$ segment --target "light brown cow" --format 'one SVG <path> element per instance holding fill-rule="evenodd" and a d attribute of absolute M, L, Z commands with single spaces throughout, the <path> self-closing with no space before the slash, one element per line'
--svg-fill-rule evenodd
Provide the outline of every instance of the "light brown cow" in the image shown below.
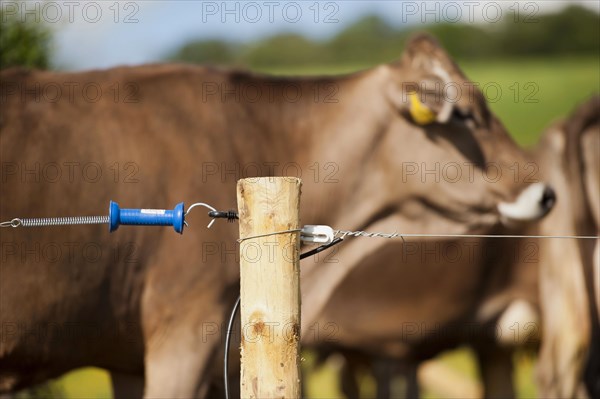
<path fill-rule="evenodd" d="M 539 319 L 537 261 L 539 256 L 537 246 L 528 240 L 508 239 L 464 239 L 446 241 L 434 240 L 422 242 L 407 238 L 407 242 L 387 245 L 380 255 L 374 255 L 363 265 L 356 267 L 339 285 L 315 325 L 336 327 L 336 339 L 316 344 L 322 356 L 335 352 L 342 353 L 346 361 L 342 369 L 341 387 L 348 398 L 358 397 L 356 378 L 357 371 L 372 370 L 377 384 L 377 398 L 389 398 L 391 378 L 400 371 L 408 378 L 407 397 L 419 397 L 415 371 L 420 363 L 444 351 L 465 344 L 471 345 L 477 356 L 486 397 L 508 398 L 515 395 L 512 379 L 514 349 L 526 347 L 536 348 L 539 343 Z M 495 234 L 523 233 L 520 229 L 497 228 Z"/>
<path fill-rule="evenodd" d="M 541 396 L 548 398 L 562 398 L 585 397 L 581 381 L 586 381 L 589 398 L 600 397 L 600 327 L 598 320 L 599 277 L 600 259 L 597 240 L 540 240 L 540 278 L 543 337 L 537 373 Z M 547 131 L 535 152 L 543 177 L 552 183 L 558 193 L 557 205 L 548 218 L 541 222 L 537 232 L 547 235 L 598 235 L 600 226 L 600 97 L 595 96 L 577 109 L 567 120 L 556 124 Z"/>
<path fill-rule="evenodd" d="M 517 333 L 526 341 L 543 326 L 543 339 L 538 367 L 538 379 L 541 397 L 561 398 L 566 397 L 598 397 L 599 393 L 600 370 L 598 340 L 598 266 L 599 260 L 598 243 L 590 240 L 528 239 L 503 241 L 505 250 L 515 253 L 515 246 L 520 245 L 527 250 L 514 260 L 506 259 L 504 264 L 489 264 L 506 276 L 514 275 L 502 283 L 505 293 L 512 296 L 514 301 L 497 319 L 499 331 L 515 331 L 515 336 L 500 335 L 499 343 L 508 347 L 528 343 L 515 339 Z M 547 131 L 533 154 L 541 178 L 549 181 L 558 191 L 558 205 L 543 222 L 518 233 L 534 235 L 598 235 L 600 192 L 600 97 L 594 97 L 581 106 L 566 120 L 556 124 Z M 381 396 L 386 398 L 393 372 L 398 370 L 398 359 L 384 362 L 380 359 L 348 353 L 346 348 L 347 362 L 343 384 L 350 397 L 355 397 L 357 391 L 352 380 L 357 369 L 372 363 Z M 500 384 L 509 389 L 511 380 L 510 367 L 505 363 L 492 372 L 486 386 L 486 396 L 505 396 L 511 392 L 499 392 L 492 386 Z M 538 324 L 536 313 L 540 301 L 537 297 L 537 267 L 541 269 L 541 309 L 543 313 L 542 323 Z M 413 395 L 419 391 L 413 374 L 411 390 Z M 422 360 L 418 353 L 407 358 L 413 362 Z M 488 342 L 488 349 L 499 350 L 494 342 Z M 350 293 L 356 295 L 352 288 L 346 286 Z M 455 272 L 465 265 L 454 266 Z M 375 318 L 377 312 L 371 312 L 371 317 Z M 372 278 L 369 283 L 378 286 Z M 484 309 L 486 301 L 483 297 L 482 302 Z"/>
<path fill-rule="evenodd" d="M 75 73 L 6 70 L 1 73 L 2 113 L 0 123 L 2 168 L 0 218 L 103 214 L 111 198 L 126 207 L 167 207 L 179 202 L 203 201 L 222 209 L 235 205 L 235 179 L 251 175 L 303 174 L 302 221 L 338 228 L 429 233 L 491 232 L 507 220 L 534 220 L 548 213 L 550 189 L 541 183 L 530 184 L 510 167 L 527 163 L 523 154 L 488 108 L 482 96 L 432 38 L 419 35 L 408 44 L 401 61 L 337 78 L 278 78 L 193 66 L 159 65 Z M 123 379 L 145 376 L 145 397 L 188 397 L 206 395 L 216 371 L 213 362 L 223 340 L 217 331 L 237 292 L 238 268 L 234 245 L 237 230 L 222 222 L 206 231 L 204 217 L 189 215 L 190 228 L 180 237 L 168 229 L 123 227 L 110 236 L 105 226 L 3 229 L 0 304 L 2 335 L 0 342 L 0 391 L 7 392 L 38 383 L 85 364 L 106 368 Z M 303 285 L 303 329 L 306 337 L 340 282 L 359 265 L 382 261 L 390 248 L 387 240 L 353 240 L 343 244 L 335 255 L 339 264 L 309 264 Z M 443 275 L 436 283 L 417 281 L 421 289 L 404 292 L 409 296 L 417 293 L 442 320 L 460 320 L 476 303 L 483 270 L 463 275 Z M 454 181 L 402 181 L 409 165 L 435 162 L 467 168 Z M 434 294 L 442 286 L 458 284 L 456 302 Z M 491 162 L 501 174 L 492 182 L 483 172 Z M 363 333 L 359 330 L 339 332 L 337 339 Z M 456 87 L 469 88 L 457 98 Z"/>

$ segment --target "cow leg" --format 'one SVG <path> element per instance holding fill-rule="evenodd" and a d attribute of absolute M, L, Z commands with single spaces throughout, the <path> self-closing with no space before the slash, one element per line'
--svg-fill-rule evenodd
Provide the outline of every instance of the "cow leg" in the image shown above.
<path fill-rule="evenodd" d="M 398 361 L 387 359 L 379 359 L 374 362 L 373 371 L 376 383 L 378 399 L 386 399 L 391 398 L 396 392 L 392 392 L 392 386 L 393 380 L 398 371 Z M 403 397 L 410 399 L 418 399 L 420 395 L 417 375 L 418 365 L 413 362 L 408 362 L 405 364 L 401 364 L 402 374 L 405 380 L 405 391 Z"/>
<path fill-rule="evenodd" d="M 596 304 L 596 309 L 598 317 L 598 320 L 600 320 L 600 239 L 595 244 L 595 248 L 593 254 L 593 258 L 592 265 L 593 269 L 592 273 L 593 279 L 593 294 L 595 298 Z"/>
<path fill-rule="evenodd" d="M 144 381 L 143 376 L 115 372 L 111 372 L 111 382 L 113 393 L 113 399 L 139 399 L 143 397 L 144 389 Z"/>
<path fill-rule="evenodd" d="M 342 392 L 347 399 L 358 399 L 360 395 L 360 391 L 357 380 L 357 372 L 358 368 L 356 363 L 352 361 L 348 356 L 344 356 L 344 360 L 342 365 L 340 369 L 340 388 Z"/>
<path fill-rule="evenodd" d="M 515 392 L 512 379 L 513 369 L 512 356 L 513 352 L 509 349 L 490 344 L 487 348 L 482 346 L 476 348 L 481 377 L 484 387 L 484 398 L 501 398 L 506 399 L 515 397 Z"/>
<path fill-rule="evenodd" d="M 590 341 L 589 355 L 584 374 L 585 383 L 590 398 L 600 398 L 600 240 L 596 240 L 593 252 L 592 267 L 592 277 L 593 281 L 590 288 L 592 292 L 590 302 L 595 301 L 595 314 L 591 314 L 592 323 L 591 328 L 592 337 Z M 593 313 L 593 306 L 591 306 L 592 310 Z"/>
<path fill-rule="evenodd" d="M 387 399 L 391 397 L 391 384 L 393 376 L 393 361 L 386 359 L 378 359 L 374 361 L 373 372 L 376 384 L 376 395 L 377 399 Z"/>
<path fill-rule="evenodd" d="M 419 399 L 420 395 L 418 380 L 418 363 L 409 363 L 408 370 L 406 374 L 406 393 L 405 397 L 408 399 Z"/>

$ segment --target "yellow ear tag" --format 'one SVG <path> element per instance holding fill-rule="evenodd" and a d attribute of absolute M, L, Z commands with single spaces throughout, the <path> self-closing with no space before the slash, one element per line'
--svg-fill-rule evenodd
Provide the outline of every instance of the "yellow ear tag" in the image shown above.
<path fill-rule="evenodd" d="M 409 107 L 409 111 L 411 116 L 416 123 L 422 125 L 426 125 L 432 123 L 436 120 L 436 116 L 430 108 L 425 105 L 420 101 L 416 92 L 411 91 L 407 93 L 410 101 Z"/>

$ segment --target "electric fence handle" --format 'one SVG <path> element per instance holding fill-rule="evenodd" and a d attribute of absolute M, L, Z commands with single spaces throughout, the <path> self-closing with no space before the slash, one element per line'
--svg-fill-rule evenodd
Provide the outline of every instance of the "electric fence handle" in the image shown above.
<path fill-rule="evenodd" d="M 119 207 L 118 203 L 110 200 L 109 213 L 109 231 L 113 232 L 121 225 L 134 225 L 157 226 L 172 226 L 176 232 L 182 234 L 185 223 L 185 214 L 183 202 L 177 204 L 173 210 L 155 209 L 123 209 Z"/>
<path fill-rule="evenodd" d="M 9 221 L 0 223 L 0 227 L 32 227 L 55 226 L 78 225 L 105 224 L 109 224 L 109 233 L 117 230 L 120 225 L 155 226 L 173 226 L 175 232 L 182 234 L 185 224 L 186 226 L 185 216 L 194 206 L 203 205 L 214 211 L 215 209 L 205 204 L 201 203 L 195 204 L 190 207 L 186 213 L 183 202 L 177 204 L 172 210 L 156 209 L 121 209 L 118 203 L 110 200 L 109 207 L 109 214 L 101 216 L 81 216 L 59 217 L 35 218 L 15 218 Z"/>

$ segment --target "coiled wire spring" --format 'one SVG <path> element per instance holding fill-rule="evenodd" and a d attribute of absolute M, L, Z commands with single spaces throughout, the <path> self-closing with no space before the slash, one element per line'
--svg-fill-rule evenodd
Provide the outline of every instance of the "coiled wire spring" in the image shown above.
<path fill-rule="evenodd" d="M 74 216 L 72 217 L 62 217 L 40 218 L 22 218 L 24 219 L 17 218 L 13 219 L 9 222 L 5 222 L 1 223 L 2 227 L 30 227 L 51 226 L 74 225 L 104 224 L 109 224 L 109 216 Z"/>

